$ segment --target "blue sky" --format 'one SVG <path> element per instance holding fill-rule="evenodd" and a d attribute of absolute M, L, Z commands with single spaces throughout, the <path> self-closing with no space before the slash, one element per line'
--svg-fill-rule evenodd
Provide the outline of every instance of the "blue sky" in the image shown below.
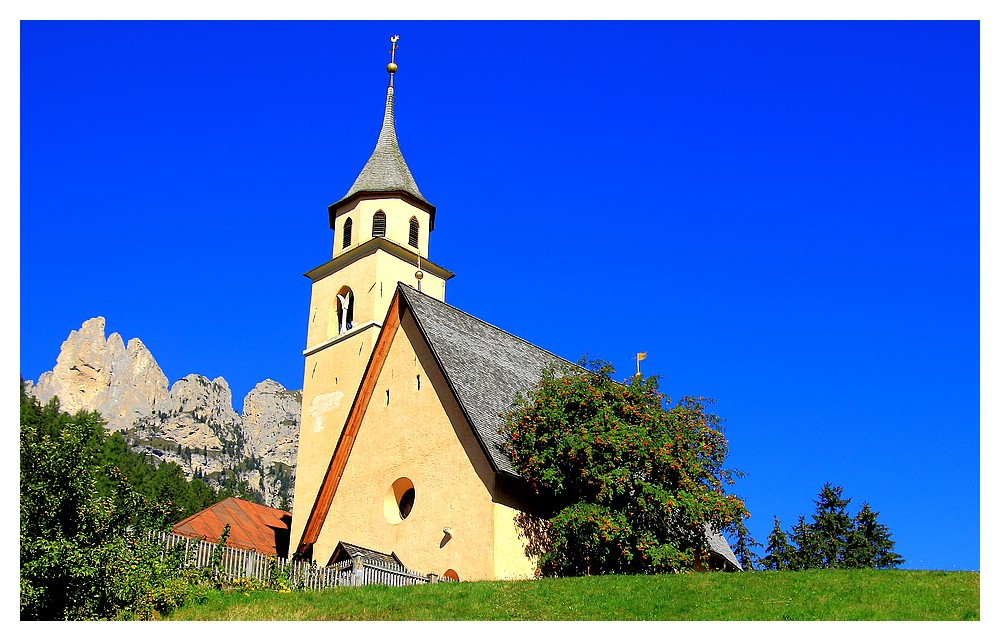
<path fill-rule="evenodd" d="M 611 361 L 622 378 L 635 371 L 635 352 L 647 351 L 642 372 L 658 375 L 669 396 L 708 395 L 725 421 L 732 465 L 748 473 L 735 488 L 751 508 L 751 533 L 763 543 L 776 515 L 788 529 L 827 481 L 843 486 L 854 513 L 866 500 L 890 528 L 909 569 L 980 569 L 980 203 L 980 39 L 978 22 L 227 22 L 24 22 L 20 31 L 20 374 L 30 380 L 53 367 L 62 341 L 90 317 L 105 316 L 108 331 L 144 341 L 172 383 L 191 372 L 229 381 L 237 411 L 252 385 L 268 377 L 290 388 L 301 388 L 310 282 L 301 274 L 329 260 L 332 244 L 325 206 L 343 197 L 375 145 L 384 105 L 390 35 L 399 34 L 396 122 L 400 146 L 423 195 L 438 208 L 430 258 L 458 275 L 449 283 L 447 302 L 570 360 L 586 355 Z"/>

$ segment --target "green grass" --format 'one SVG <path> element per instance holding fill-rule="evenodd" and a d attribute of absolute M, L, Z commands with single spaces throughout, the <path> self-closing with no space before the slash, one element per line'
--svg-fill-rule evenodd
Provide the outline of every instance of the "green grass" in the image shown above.
<path fill-rule="evenodd" d="M 980 573 L 888 570 L 818 570 L 798 572 L 710 573 L 650 576 L 608 576 L 509 582 L 470 582 L 399 587 L 340 588 L 282 594 L 261 591 L 247 594 L 212 592 L 204 602 L 187 605 L 172 613 L 169 620 L 225 620 L 229 621 L 352 620 L 358 621 L 445 620 L 487 621 L 518 620 L 578 621 L 583 620 L 697 621 L 716 620 L 870 620 L 980 620 Z"/>

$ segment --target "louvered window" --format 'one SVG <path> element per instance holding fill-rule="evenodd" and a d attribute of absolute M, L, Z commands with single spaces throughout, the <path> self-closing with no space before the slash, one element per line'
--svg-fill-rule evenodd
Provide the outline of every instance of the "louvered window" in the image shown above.
<path fill-rule="evenodd" d="M 347 218 L 345 221 L 343 231 L 343 240 L 342 247 L 345 248 L 349 247 L 351 245 L 352 231 L 353 223 L 351 218 Z"/>
<path fill-rule="evenodd" d="M 372 237 L 384 237 L 386 230 L 386 215 L 380 211 L 374 214 L 372 229 Z"/>
<path fill-rule="evenodd" d="M 409 245 L 415 248 L 419 248 L 419 224 L 416 217 L 410 218 L 409 235 Z"/>

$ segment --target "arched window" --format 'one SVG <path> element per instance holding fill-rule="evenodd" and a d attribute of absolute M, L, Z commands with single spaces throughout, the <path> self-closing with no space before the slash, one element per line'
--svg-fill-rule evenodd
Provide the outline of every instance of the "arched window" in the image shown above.
<path fill-rule="evenodd" d="M 354 296 L 349 287 L 344 286 L 338 293 L 336 299 L 336 317 L 334 320 L 338 335 L 343 334 L 350 330 L 353 326 L 354 318 Z"/>
<path fill-rule="evenodd" d="M 351 245 L 352 231 L 353 223 L 351 218 L 346 218 L 343 229 L 343 240 L 342 247 L 345 248 L 349 247 Z"/>
<path fill-rule="evenodd" d="M 415 248 L 419 248 L 419 223 L 416 217 L 411 217 L 409 225 L 409 245 Z"/>
<path fill-rule="evenodd" d="M 448 569 L 443 576 L 446 580 L 454 581 L 455 582 L 459 582 L 459 576 L 454 569 Z"/>
<path fill-rule="evenodd" d="M 386 216 L 382 211 L 378 211 L 374 215 L 372 227 L 372 237 L 384 237 L 386 232 Z"/>

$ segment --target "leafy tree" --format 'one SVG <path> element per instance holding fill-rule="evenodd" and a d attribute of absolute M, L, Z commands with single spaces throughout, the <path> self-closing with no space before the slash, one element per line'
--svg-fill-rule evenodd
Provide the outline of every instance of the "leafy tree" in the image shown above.
<path fill-rule="evenodd" d="M 149 529 L 158 519 L 158 508 L 132 489 L 120 472 L 112 472 L 107 494 L 98 493 L 99 455 L 104 444 L 104 426 L 99 414 L 84 411 L 73 416 L 60 412 L 57 399 L 42 407 L 26 393 L 22 382 L 20 401 L 20 602 L 21 619 L 85 619 L 147 616 L 160 602 L 177 569 L 168 561 L 161 561 L 161 545 L 148 536 Z"/>
<path fill-rule="evenodd" d="M 791 562 L 792 553 L 787 535 L 781 528 L 779 519 L 774 516 L 774 528 L 768 537 L 768 541 L 766 550 L 767 554 L 762 561 L 763 569 L 774 570 L 781 570 L 788 569 Z"/>
<path fill-rule="evenodd" d="M 685 398 L 668 409 L 669 399 L 659 391 L 656 377 L 635 376 L 622 384 L 611 379 L 612 367 L 596 361 L 586 368 L 569 371 L 546 370 L 529 398 L 519 398 L 501 431 L 514 468 L 552 507 L 547 519 L 524 517 L 519 524 L 529 537 L 529 551 L 537 555 L 540 575 L 557 576 L 609 573 L 652 573 L 682 571 L 710 564 L 705 525 L 724 533 L 736 534 L 749 514 L 742 500 L 724 490 L 741 473 L 722 467 L 728 451 L 718 417 L 705 411 L 707 399 Z"/>

